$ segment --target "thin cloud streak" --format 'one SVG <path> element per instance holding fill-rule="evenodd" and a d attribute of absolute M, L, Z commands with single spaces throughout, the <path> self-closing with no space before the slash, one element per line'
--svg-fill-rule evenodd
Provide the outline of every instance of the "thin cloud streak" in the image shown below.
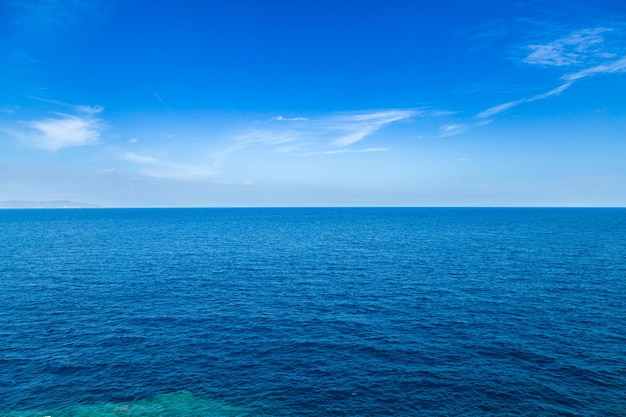
<path fill-rule="evenodd" d="M 451 124 L 445 124 L 441 126 L 440 127 L 441 134 L 437 136 L 439 137 L 445 137 L 459 134 L 465 132 L 468 128 L 469 127 L 465 124 L 459 123 L 455 123 Z"/>
<path fill-rule="evenodd" d="M 439 127 L 441 132 L 437 137 L 446 137 L 451 136 L 458 135 L 467 131 L 471 129 L 484 126 L 492 122 L 494 120 L 489 119 L 483 120 L 471 124 L 459 123 L 445 124 Z"/>
<path fill-rule="evenodd" d="M 354 113 L 342 114 L 315 119 L 300 118 L 307 123 L 277 127 L 277 125 L 256 129 L 235 139 L 235 144 L 219 153 L 220 157 L 247 147 L 255 145 L 262 145 L 272 147 L 280 147 L 284 150 L 291 148 L 295 150 L 308 146 L 330 145 L 337 147 L 347 147 L 363 140 L 392 123 L 414 117 L 423 112 L 416 110 L 388 110 L 383 111 L 364 113 Z"/>
<path fill-rule="evenodd" d="M 618 55 L 607 51 L 604 47 L 605 40 L 602 34 L 612 32 L 612 29 L 602 27 L 582 30 L 550 43 L 539 45 L 531 45 L 527 47 L 534 50 L 523 61 L 528 64 L 535 65 L 561 67 L 575 67 L 586 66 L 588 67 L 559 77 L 565 82 L 557 87 L 546 92 L 529 97 L 511 101 L 491 107 L 477 114 L 477 118 L 488 118 L 521 104 L 544 99 L 560 94 L 569 88 L 577 81 L 597 75 L 626 72 L 626 56 L 610 61 L 605 61 Z M 599 60 L 605 60 L 602 64 L 593 65 Z"/>
<path fill-rule="evenodd" d="M 599 74 L 610 74 L 615 73 L 626 72 L 626 57 L 622 57 L 622 58 L 615 61 L 599 65 L 589 68 L 570 74 L 563 76 L 562 79 L 572 82 Z"/>
<path fill-rule="evenodd" d="M 334 124 L 331 122 L 330 127 L 334 127 L 338 131 L 347 131 L 348 133 L 342 135 L 335 139 L 333 144 L 337 146 L 349 146 L 362 140 L 391 123 L 412 117 L 421 113 L 415 110 L 391 110 L 372 113 L 351 115 L 339 117 Z"/>
<path fill-rule="evenodd" d="M 153 92 L 154 95 L 161 104 L 169 111 L 171 111 L 171 109 L 164 101 L 156 92 Z"/>
<path fill-rule="evenodd" d="M 278 116 L 272 118 L 268 120 L 271 121 L 306 121 L 311 120 L 305 117 L 294 117 L 288 118 L 284 117 L 281 115 Z"/>
<path fill-rule="evenodd" d="M 524 103 L 531 102 L 547 98 L 552 96 L 557 95 L 569 88 L 574 82 L 567 82 L 555 88 L 544 93 L 541 93 L 531 97 L 512 101 L 495 106 L 477 114 L 477 117 L 482 118 L 488 118 L 511 108 L 519 105 Z"/>

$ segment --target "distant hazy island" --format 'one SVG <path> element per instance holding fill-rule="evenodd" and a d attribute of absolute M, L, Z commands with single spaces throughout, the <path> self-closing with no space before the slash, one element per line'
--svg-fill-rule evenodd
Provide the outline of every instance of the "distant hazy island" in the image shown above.
<path fill-rule="evenodd" d="M 69 208 L 94 208 L 99 207 L 96 205 L 64 200 L 40 201 L 32 201 L 12 200 L 7 201 L 0 201 L 0 208 Z"/>

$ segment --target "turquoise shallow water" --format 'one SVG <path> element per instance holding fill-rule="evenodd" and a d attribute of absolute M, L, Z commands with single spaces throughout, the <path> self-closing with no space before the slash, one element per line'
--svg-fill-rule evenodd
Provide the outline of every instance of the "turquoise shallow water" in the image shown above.
<path fill-rule="evenodd" d="M 56 417 L 151 417 L 155 416 L 166 417 L 183 417 L 194 416 L 213 417 L 236 416 L 255 416 L 257 412 L 217 401 L 198 397 L 192 393 L 184 391 L 157 395 L 153 397 L 124 402 L 93 404 L 76 404 L 62 408 L 58 408 L 53 411 L 43 409 L 37 410 L 11 412 L 5 417 L 45 417 L 52 413 Z"/>
<path fill-rule="evenodd" d="M 370 209 L 166 209 L 0 210 L 0 416 L 7 416 L 348 416 L 625 416 L 626 410 L 626 209 Z"/>

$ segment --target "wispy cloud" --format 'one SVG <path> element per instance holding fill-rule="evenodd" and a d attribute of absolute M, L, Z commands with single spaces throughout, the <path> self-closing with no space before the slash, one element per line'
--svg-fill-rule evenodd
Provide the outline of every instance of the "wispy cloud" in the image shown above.
<path fill-rule="evenodd" d="M 309 119 L 305 117 L 290 117 L 292 118 L 281 116 L 283 115 L 279 115 L 279 116 L 268 119 L 271 121 L 308 121 Z"/>
<path fill-rule="evenodd" d="M 138 165 L 138 173 L 143 176 L 166 179 L 193 181 L 201 181 L 214 179 L 219 172 L 214 163 L 203 163 L 201 157 L 197 162 L 191 161 L 188 158 L 178 159 L 169 152 L 161 150 L 156 152 L 160 157 L 157 157 L 143 153 L 138 153 L 131 151 L 123 151 L 119 154 L 119 158 L 133 163 Z"/>
<path fill-rule="evenodd" d="M 74 107 L 76 112 L 88 115 L 95 115 L 100 113 L 105 109 L 101 106 L 100 106 L 78 105 Z"/>
<path fill-rule="evenodd" d="M 577 81 L 597 75 L 626 72 L 626 57 L 623 50 L 609 51 L 605 39 L 606 34 L 615 33 L 611 28 L 601 27 L 577 31 L 557 40 L 543 44 L 533 44 L 526 47 L 533 51 L 522 60 L 527 64 L 561 68 L 571 71 L 559 77 L 562 83 L 558 86 L 545 92 L 495 105 L 477 114 L 477 118 L 488 118 L 521 104 L 544 99 L 560 94 L 569 88 Z"/>
<path fill-rule="evenodd" d="M 438 117 L 449 116 L 454 115 L 459 113 L 458 111 L 438 110 L 433 110 L 427 113 L 429 114 L 429 115 L 434 117 Z"/>
<path fill-rule="evenodd" d="M 524 62 L 532 65 L 553 66 L 561 67 L 565 66 L 588 65 L 590 59 L 600 58 L 605 59 L 615 57 L 615 54 L 605 50 L 603 33 L 613 31 L 609 28 L 601 28 L 585 29 L 572 33 L 565 37 L 543 44 L 531 44 L 526 47 L 533 51 L 524 58 Z"/>
<path fill-rule="evenodd" d="M 417 109 L 391 109 L 363 112 L 337 113 L 319 117 L 306 117 L 302 116 L 289 118 L 285 117 L 267 119 L 263 122 L 251 122 L 248 130 L 230 138 L 221 138 L 226 141 L 223 147 L 205 153 L 198 151 L 191 157 L 187 155 L 177 157 L 175 151 L 169 152 L 161 150 L 153 151 L 146 148 L 150 142 L 142 140 L 142 152 L 130 147 L 136 140 L 128 140 L 127 148 L 120 152 L 119 157 L 138 165 L 138 172 L 143 175 L 160 178 L 202 181 L 209 181 L 231 180 L 231 162 L 237 165 L 243 160 L 253 160 L 263 153 L 270 153 L 303 157 L 348 154 L 369 154 L 389 151 L 379 136 L 372 146 L 357 146 L 390 125 L 416 117 L 432 116 L 431 110 Z M 437 116 L 448 116 L 449 112 L 437 111 Z M 236 152 L 241 158 L 235 157 Z"/>
<path fill-rule="evenodd" d="M 519 105 L 524 103 L 531 102 L 547 98 L 552 96 L 557 95 L 564 91 L 568 88 L 574 83 L 571 82 L 567 82 L 555 88 L 543 93 L 537 94 L 533 96 L 512 101 L 497 105 L 487 109 L 477 114 L 477 117 L 482 118 L 488 118 L 503 112 L 511 108 Z"/>
<path fill-rule="evenodd" d="M 329 120 L 328 127 L 342 133 L 332 143 L 337 146 L 348 146 L 360 141 L 381 129 L 385 126 L 397 121 L 410 118 L 419 114 L 420 112 L 416 110 L 390 110 L 363 114 L 345 115 L 338 117 L 334 120 Z"/>
<path fill-rule="evenodd" d="M 360 148 L 356 149 L 352 147 L 392 123 L 412 118 L 422 114 L 423 110 L 409 109 L 340 113 L 317 118 L 301 117 L 288 119 L 280 116 L 270 119 L 265 123 L 256 123 L 253 129 L 232 139 L 230 145 L 212 154 L 213 161 L 211 168 L 213 173 L 219 173 L 221 167 L 232 154 L 250 149 L 260 150 L 264 149 L 272 153 L 291 154 L 299 157 L 317 155 L 351 154 L 388 151 L 388 148 L 376 147 Z M 275 121 L 293 121 L 298 123 L 272 123 Z"/>
<path fill-rule="evenodd" d="M 626 57 L 622 57 L 622 58 L 595 66 L 578 71 L 573 73 L 564 75 L 562 79 L 567 81 L 572 82 L 599 74 L 610 74 L 615 73 L 626 72 Z"/>
<path fill-rule="evenodd" d="M 379 111 L 343 113 L 317 118 L 298 117 L 297 121 L 305 121 L 305 123 L 279 125 L 271 124 L 256 128 L 249 132 L 236 138 L 234 145 L 221 152 L 221 156 L 254 145 L 262 145 L 272 147 L 279 152 L 294 151 L 303 151 L 303 148 L 309 148 L 306 153 L 317 152 L 313 147 L 321 147 L 346 148 L 365 139 L 392 123 L 412 118 L 421 114 L 422 110 L 406 109 L 402 110 L 395 109 Z M 274 118 L 270 120 L 288 120 Z"/>
<path fill-rule="evenodd" d="M 519 99 L 521 100 L 516 100 L 497 105 L 489 108 L 481 112 L 476 115 L 480 118 L 486 118 L 491 117 L 502 112 L 527 101 L 527 99 Z"/>
<path fill-rule="evenodd" d="M 26 129 L 16 133 L 17 136 L 26 141 L 36 148 L 45 149 L 54 152 L 64 148 L 88 145 L 97 143 L 100 137 L 100 132 L 104 124 L 102 119 L 95 116 L 103 111 L 103 107 L 83 106 L 74 106 L 75 114 L 61 113 L 54 113 L 54 117 L 48 117 L 21 123 Z"/>
<path fill-rule="evenodd" d="M 439 137 L 443 137 L 455 135 L 465 132 L 468 128 L 468 125 L 461 123 L 454 123 L 450 124 L 445 124 L 441 126 L 440 127 L 440 132 Z"/>
<path fill-rule="evenodd" d="M 476 122 L 470 123 L 453 123 L 441 125 L 439 129 L 440 133 L 437 137 L 446 137 L 451 136 L 458 135 L 467 131 L 471 129 L 480 127 L 488 124 L 492 122 L 492 119 L 485 120 L 480 120 Z"/>

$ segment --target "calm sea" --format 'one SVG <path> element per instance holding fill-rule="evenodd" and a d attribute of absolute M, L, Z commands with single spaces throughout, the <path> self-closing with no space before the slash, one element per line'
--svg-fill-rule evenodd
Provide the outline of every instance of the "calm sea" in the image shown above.
<path fill-rule="evenodd" d="M 135 416 L 626 416 L 626 209 L 340 208 L 334 209 L 120 209 L 0 210 L 0 416 L 44 417 Z"/>

